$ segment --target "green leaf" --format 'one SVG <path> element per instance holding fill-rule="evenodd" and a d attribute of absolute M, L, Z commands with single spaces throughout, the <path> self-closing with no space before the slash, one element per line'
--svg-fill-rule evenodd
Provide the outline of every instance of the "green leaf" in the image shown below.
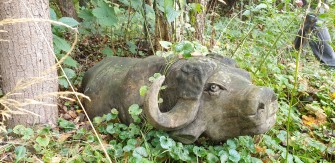
<path fill-rule="evenodd" d="M 166 16 L 168 23 L 172 23 L 179 15 L 179 12 L 177 11 L 172 7 L 167 7 L 165 11 L 166 11 Z"/>
<path fill-rule="evenodd" d="M 196 156 L 200 157 L 204 157 L 207 153 L 207 151 L 202 147 L 194 146 L 193 151 L 196 155 Z"/>
<path fill-rule="evenodd" d="M 135 149 L 135 146 L 131 145 L 127 145 L 123 147 L 123 151 L 128 152 Z"/>
<path fill-rule="evenodd" d="M 14 127 L 13 130 L 14 133 L 20 135 L 24 132 L 22 131 L 26 129 L 25 128 L 23 125 L 18 125 Z"/>
<path fill-rule="evenodd" d="M 45 147 L 49 144 L 50 138 L 46 136 L 44 137 L 43 137 L 40 136 L 36 138 L 36 141 L 40 146 Z"/>
<path fill-rule="evenodd" d="M 80 24 L 78 23 L 80 22 L 78 22 L 74 19 L 70 17 L 63 17 L 58 20 L 59 21 L 72 27 L 74 27 Z"/>
<path fill-rule="evenodd" d="M 171 47 L 172 43 L 167 41 L 159 41 L 160 44 L 163 48 L 168 49 Z"/>
<path fill-rule="evenodd" d="M 111 111 L 112 114 L 117 116 L 119 114 L 119 110 L 118 112 L 114 107 Z"/>
<path fill-rule="evenodd" d="M 117 131 L 114 129 L 113 123 L 109 123 L 106 128 L 106 130 L 109 134 L 113 134 Z"/>
<path fill-rule="evenodd" d="M 93 124 L 94 122 L 97 126 L 98 125 L 103 122 L 103 118 L 98 116 L 93 118 Z"/>
<path fill-rule="evenodd" d="M 98 23 L 103 26 L 112 26 L 116 24 L 117 22 L 118 21 L 113 7 L 111 7 L 104 1 L 100 0 L 99 2 L 98 0 L 98 7 L 97 7 L 92 11 L 93 15 L 97 18 Z"/>
<path fill-rule="evenodd" d="M 263 3 L 260 4 L 255 7 L 255 11 L 258 11 L 262 9 L 266 9 L 267 7 L 267 5 Z"/>
<path fill-rule="evenodd" d="M 230 149 L 229 152 L 229 158 L 228 156 L 229 160 L 230 160 L 234 162 L 238 162 L 241 158 L 240 154 L 234 149 Z"/>
<path fill-rule="evenodd" d="M 264 162 L 260 159 L 253 157 L 251 157 L 251 162 L 254 163 L 262 163 Z"/>
<path fill-rule="evenodd" d="M 202 7 L 200 3 L 190 3 L 190 9 L 196 13 L 201 13 L 202 11 Z"/>
<path fill-rule="evenodd" d="M 66 52 L 68 52 L 71 48 L 70 44 L 64 39 L 57 36 L 58 35 L 53 34 L 53 40 L 54 48 L 57 49 L 62 50 Z M 57 51 L 56 49 L 55 51 Z"/>
<path fill-rule="evenodd" d="M 79 65 L 77 61 L 72 58 L 71 56 L 67 56 L 63 63 L 65 63 L 63 64 L 71 67 L 76 68 L 77 68 L 77 65 Z"/>
<path fill-rule="evenodd" d="M 228 141 L 227 139 L 227 144 L 229 147 L 229 149 L 236 149 L 237 147 L 234 141 L 235 140 L 230 139 Z"/>
<path fill-rule="evenodd" d="M 31 128 L 27 128 L 22 125 L 18 125 L 14 127 L 13 130 L 14 133 L 20 135 L 22 135 L 22 139 L 27 140 L 28 140 L 33 136 L 34 132 Z"/>
<path fill-rule="evenodd" d="M 221 151 L 220 151 L 218 155 L 220 156 L 220 161 L 221 163 L 228 162 L 229 156 L 227 152 L 223 150 Z"/>
<path fill-rule="evenodd" d="M 160 139 L 160 145 L 161 145 L 163 149 L 171 149 L 171 147 L 175 146 L 175 142 L 170 138 L 163 136 L 161 136 Z"/>
<path fill-rule="evenodd" d="M 141 86 L 140 91 L 140 96 L 142 96 L 142 97 L 146 95 L 144 94 L 146 94 L 148 90 L 148 86 Z"/>
<path fill-rule="evenodd" d="M 16 161 L 17 162 L 21 160 L 21 159 L 25 157 L 26 153 L 26 148 L 23 146 L 19 146 L 15 148 L 15 153 L 16 159 L 15 157 Z"/>
<path fill-rule="evenodd" d="M 71 79 L 77 76 L 76 75 L 76 74 L 74 70 L 68 68 L 64 68 L 65 75 L 70 79 Z"/>
<path fill-rule="evenodd" d="M 58 120 L 59 127 L 65 129 L 65 131 L 69 131 L 70 130 L 75 129 L 75 125 L 71 122 L 61 118 L 59 119 Z"/>
<path fill-rule="evenodd" d="M 136 48 L 137 50 L 137 46 L 132 42 L 128 41 L 127 43 L 129 51 L 133 54 L 136 54 L 137 53 Z"/>
<path fill-rule="evenodd" d="M 57 16 L 54 10 L 55 9 L 50 8 L 50 19 L 56 21 L 57 21 Z"/>
<path fill-rule="evenodd" d="M 192 43 L 188 41 L 186 41 L 176 44 L 175 49 L 176 52 L 181 54 L 185 57 L 190 57 L 192 52 L 194 52 L 194 48 Z"/>
<path fill-rule="evenodd" d="M 31 128 L 27 128 L 23 131 L 22 135 L 23 135 L 22 139 L 24 140 L 28 140 L 33 136 L 34 132 Z"/>
<path fill-rule="evenodd" d="M 135 150 L 133 152 L 133 156 L 137 158 L 147 157 L 148 155 L 145 148 L 143 147 L 139 147 L 135 148 Z"/>
<path fill-rule="evenodd" d="M 67 89 L 69 87 L 69 83 L 67 81 L 63 76 L 62 78 L 58 79 L 59 85 L 63 86 L 62 87 Z"/>
<path fill-rule="evenodd" d="M 90 22 L 88 21 L 93 21 L 94 19 L 94 15 L 93 15 L 91 10 L 87 9 L 83 9 L 79 11 L 78 16 L 79 17 L 83 19 L 85 20 L 83 21 Z"/>
<path fill-rule="evenodd" d="M 142 108 L 141 110 L 138 104 L 134 104 L 130 106 L 129 109 L 129 113 L 132 115 L 138 115 L 142 113 Z"/>
<path fill-rule="evenodd" d="M 107 56 L 108 57 L 110 57 L 114 55 L 114 54 L 111 48 L 107 47 L 105 47 L 101 52 Z"/>
<path fill-rule="evenodd" d="M 215 163 L 219 161 L 219 158 L 213 154 L 212 153 L 208 153 L 206 158 L 208 162 L 213 163 Z"/>

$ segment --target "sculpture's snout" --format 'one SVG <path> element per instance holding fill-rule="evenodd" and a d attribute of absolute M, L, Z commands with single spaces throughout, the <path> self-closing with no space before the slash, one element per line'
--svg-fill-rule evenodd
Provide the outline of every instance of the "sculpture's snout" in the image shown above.
<path fill-rule="evenodd" d="M 261 119 L 273 116 L 277 110 L 277 99 L 276 95 L 273 90 L 270 89 L 265 87 L 261 87 L 253 86 L 246 94 L 245 96 L 246 106 L 243 111 L 245 111 L 249 117 L 257 118 L 255 117 L 257 117 Z"/>

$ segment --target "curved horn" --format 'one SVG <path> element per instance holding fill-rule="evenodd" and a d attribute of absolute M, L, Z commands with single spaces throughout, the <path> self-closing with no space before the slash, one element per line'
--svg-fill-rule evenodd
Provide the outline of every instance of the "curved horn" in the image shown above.
<path fill-rule="evenodd" d="M 197 114 L 199 108 L 199 104 L 198 100 L 194 100 L 182 99 L 178 100 L 177 104 L 170 111 L 163 113 L 160 110 L 158 104 L 158 94 L 161 86 L 164 81 L 165 77 L 161 76 L 153 82 L 153 83 L 149 89 L 145 98 L 144 105 L 144 112 L 148 120 L 154 127 L 165 130 L 174 130 L 179 129 L 191 123 L 195 118 Z"/>

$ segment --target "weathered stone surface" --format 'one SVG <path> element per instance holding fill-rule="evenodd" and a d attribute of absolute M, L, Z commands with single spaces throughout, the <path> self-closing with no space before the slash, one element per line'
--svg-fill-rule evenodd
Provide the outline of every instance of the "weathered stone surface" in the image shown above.
<path fill-rule="evenodd" d="M 120 121 L 127 124 L 132 123 L 132 119 L 128 112 L 129 106 L 136 103 L 142 106 L 147 120 L 155 127 L 161 129 L 168 131 L 173 138 L 184 143 L 194 143 L 202 133 L 213 141 L 220 141 L 237 136 L 244 135 L 251 135 L 260 134 L 265 132 L 274 125 L 276 118 L 276 112 L 278 107 L 276 95 L 271 89 L 264 87 L 259 87 L 252 84 L 249 73 L 246 71 L 238 68 L 234 60 L 217 55 L 212 54 L 205 57 L 195 57 L 188 59 L 179 59 L 172 63 L 161 57 L 153 56 L 143 59 L 112 57 L 105 59 L 86 72 L 83 80 L 82 87 L 83 93 L 90 97 L 92 101 L 84 101 L 87 112 L 92 117 L 110 112 L 111 108 L 118 108 Z M 151 85 L 148 92 L 144 98 L 139 95 L 139 88 L 144 85 Z M 158 72 L 166 75 L 159 78 L 152 83 L 148 80 L 150 76 Z M 158 92 L 164 102 L 158 106 Z M 164 90 L 159 90 L 162 84 L 168 87 Z"/>

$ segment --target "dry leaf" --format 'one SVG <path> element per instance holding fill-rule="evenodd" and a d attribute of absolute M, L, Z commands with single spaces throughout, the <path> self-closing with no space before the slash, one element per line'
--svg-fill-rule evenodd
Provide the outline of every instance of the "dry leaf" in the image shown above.
<path fill-rule="evenodd" d="M 256 145 L 255 148 L 256 148 L 256 152 L 261 154 L 266 152 L 266 146 L 261 147 Z"/>
<path fill-rule="evenodd" d="M 334 92 L 330 94 L 330 98 L 333 100 L 335 100 L 335 92 Z"/>
<path fill-rule="evenodd" d="M 71 135 L 71 133 L 64 133 L 63 135 L 62 133 L 58 139 L 58 142 L 63 142 L 67 140 L 67 137 L 68 139 Z"/>
<path fill-rule="evenodd" d="M 67 112 L 72 118 L 76 118 L 77 116 L 76 112 L 72 110 L 71 110 Z"/>

